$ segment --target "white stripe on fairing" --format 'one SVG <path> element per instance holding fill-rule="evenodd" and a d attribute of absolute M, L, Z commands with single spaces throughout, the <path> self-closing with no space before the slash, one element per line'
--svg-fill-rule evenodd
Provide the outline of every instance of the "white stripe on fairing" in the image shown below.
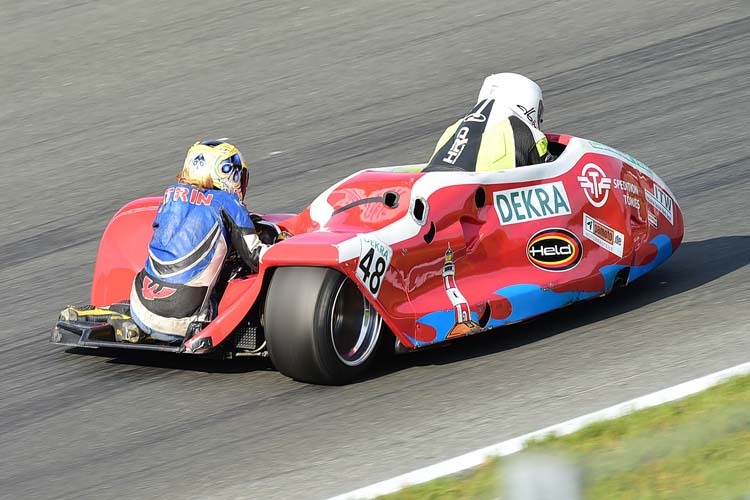
<path fill-rule="evenodd" d="M 750 374 L 750 362 L 748 362 L 634 399 L 533 432 L 474 451 L 437 464 L 420 469 L 362 488 L 328 499 L 336 500 L 370 499 L 398 491 L 408 486 L 419 484 L 441 477 L 457 473 L 481 465 L 490 457 L 510 455 L 522 450 L 528 441 L 551 435 L 561 436 L 573 433 L 592 423 L 617 418 L 630 413 L 687 397 L 712 387 L 734 376 Z"/>
<path fill-rule="evenodd" d="M 321 226 L 323 226 L 330 219 L 333 213 L 333 207 L 326 201 L 330 195 L 337 187 L 350 179 L 367 170 L 361 170 L 354 173 L 335 184 L 330 187 L 313 200 L 310 206 L 310 218 Z"/>
<path fill-rule="evenodd" d="M 569 171 L 586 151 L 583 140 L 573 138 L 561 156 L 552 162 L 504 171 L 494 172 L 434 172 L 426 173 L 415 182 L 411 190 L 411 203 L 417 196 L 427 200 L 429 196 L 442 188 L 459 185 L 477 184 L 486 185 L 491 184 L 539 181 L 560 176 Z M 375 238 L 388 245 L 404 241 L 417 235 L 422 226 L 417 223 L 409 213 L 404 217 L 378 230 L 366 233 L 368 237 Z M 359 237 L 354 237 L 337 245 L 340 263 L 359 256 Z M 322 203 L 329 206 L 326 200 L 330 190 L 312 203 L 318 202 L 322 198 Z M 374 171 L 392 171 L 401 167 L 387 167 L 380 169 L 370 169 Z M 321 225 L 327 221 L 322 222 L 317 220 Z"/>
<path fill-rule="evenodd" d="M 588 141 L 591 145 L 591 143 L 603 146 L 610 155 L 631 166 L 645 175 L 658 184 L 667 192 L 679 208 L 679 205 L 674 195 L 664 181 L 649 167 L 634 157 L 630 157 L 616 149 L 606 145 L 592 141 Z M 603 150 L 594 146 L 595 149 Z"/>

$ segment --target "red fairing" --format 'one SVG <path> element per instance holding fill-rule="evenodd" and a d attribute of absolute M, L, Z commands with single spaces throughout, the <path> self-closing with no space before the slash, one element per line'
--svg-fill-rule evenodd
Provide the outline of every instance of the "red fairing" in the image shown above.
<path fill-rule="evenodd" d="M 263 285 L 263 271 L 257 275 L 249 276 L 245 278 L 232 280 L 229 284 L 219 304 L 219 314 L 212 322 L 190 341 L 198 343 L 199 339 L 210 337 L 213 346 L 217 346 L 228 337 L 244 318 L 257 299 Z"/>
<path fill-rule="evenodd" d="M 271 246 L 262 258 L 262 268 L 283 266 L 339 267 L 338 254 L 335 245 L 348 238 L 351 234 L 310 232 L 299 234 L 290 239 Z"/>
<path fill-rule="evenodd" d="M 338 269 L 356 284 L 404 346 L 415 347 L 435 343 L 524 320 L 571 303 L 609 293 L 617 280 L 635 280 L 666 260 L 679 247 L 684 231 L 682 214 L 673 194 L 654 172 L 634 158 L 605 145 L 570 136 L 549 134 L 548 138 L 560 155 L 555 162 L 492 173 L 442 172 L 421 173 L 414 167 L 395 167 L 361 171 L 328 188 L 297 216 L 275 215 L 277 223 L 295 236 L 271 247 L 262 257 L 259 275 L 231 281 L 219 306 L 219 315 L 198 337 L 211 337 L 214 347 L 228 336 L 264 292 L 264 278 L 273 268 L 284 266 L 314 266 Z M 133 276 L 144 263 L 153 220 L 160 198 L 148 198 L 128 204 L 115 216 L 105 232 L 99 252 L 92 291 L 92 303 L 102 305 L 127 298 Z"/>
<path fill-rule="evenodd" d="M 152 224 L 156 216 L 158 208 L 162 201 L 162 197 L 147 197 L 130 202 L 117 212 L 108 225 L 103 234 L 98 251 L 91 291 L 91 303 L 96 306 L 103 306 L 129 299 L 130 291 L 135 274 L 141 270 L 145 264 L 148 253 L 148 245 L 153 234 Z"/>
<path fill-rule="evenodd" d="M 338 268 L 356 282 L 403 344 L 413 346 L 436 342 L 519 321 L 578 300 L 597 297 L 610 291 L 619 270 L 631 268 L 630 281 L 657 266 L 679 246 L 683 232 L 682 214 L 671 193 L 652 171 L 633 158 L 603 145 L 567 136 L 549 134 L 550 141 L 569 146 L 555 163 L 526 167 L 514 171 L 480 174 L 455 172 L 413 173 L 385 169 L 361 172 L 326 191 L 297 217 L 286 221 L 299 232 L 310 230 L 315 242 L 338 247 L 340 263 L 322 263 L 315 254 L 308 257 L 308 265 L 324 265 Z M 367 241 L 384 248 L 382 255 L 390 261 L 375 294 L 367 288 L 372 284 L 357 271 L 364 261 L 369 272 Z M 412 205 L 416 198 L 424 198 L 429 211 L 425 225 L 410 224 L 406 200 Z M 368 199 L 380 197 L 391 188 L 398 193 L 399 207 L 391 208 Z M 272 265 L 284 265 L 281 257 Z M 322 247 L 314 251 L 322 256 Z"/>

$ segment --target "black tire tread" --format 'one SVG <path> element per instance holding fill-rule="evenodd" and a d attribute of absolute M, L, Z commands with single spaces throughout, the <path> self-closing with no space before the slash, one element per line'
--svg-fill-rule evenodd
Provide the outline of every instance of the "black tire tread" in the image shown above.
<path fill-rule="evenodd" d="M 334 297 L 345 276 L 334 269 L 315 267 L 283 267 L 275 270 L 269 286 L 265 304 L 264 326 L 269 354 L 274 365 L 280 372 L 298 381 L 326 385 L 339 385 L 347 383 L 359 376 L 367 369 L 372 359 L 356 367 L 344 365 L 336 356 L 331 344 L 328 325 Z"/>

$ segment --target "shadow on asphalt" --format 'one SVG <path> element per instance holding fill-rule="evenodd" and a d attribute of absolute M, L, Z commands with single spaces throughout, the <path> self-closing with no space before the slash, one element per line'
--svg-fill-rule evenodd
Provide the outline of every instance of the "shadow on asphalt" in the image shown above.
<path fill-rule="evenodd" d="M 523 346 L 587 324 L 605 320 L 672 296 L 700 287 L 750 263 L 750 236 L 729 236 L 700 241 L 683 243 L 678 250 L 665 264 L 638 280 L 606 297 L 576 304 L 560 310 L 551 312 L 533 320 L 465 338 L 405 355 L 389 357 L 380 361 L 361 382 L 414 366 L 440 365 L 492 354 Z M 154 352 L 122 351 L 115 349 L 103 349 L 93 350 L 73 348 L 67 352 L 110 358 L 107 363 L 218 373 L 241 373 L 274 370 L 268 358 L 238 358 L 231 360 L 214 359 Z"/>
<path fill-rule="evenodd" d="M 750 236 L 729 236 L 683 243 L 668 261 L 650 273 L 605 297 L 577 303 L 565 308 L 545 314 L 535 319 L 457 340 L 450 344 L 443 344 L 405 355 L 394 357 L 381 364 L 367 379 L 377 377 L 414 366 L 440 365 L 493 354 L 527 345 L 588 324 L 605 320 L 672 296 L 697 288 L 732 272 L 750 263 Z"/>
<path fill-rule="evenodd" d="M 274 371 L 273 366 L 268 358 L 258 357 L 242 357 L 229 360 L 212 357 L 145 351 L 129 351 L 122 349 L 115 349 L 103 348 L 91 349 L 74 347 L 66 350 L 67 353 L 108 358 L 107 363 L 120 364 L 157 368 L 196 371 L 210 373 L 247 373 L 257 371 Z"/>

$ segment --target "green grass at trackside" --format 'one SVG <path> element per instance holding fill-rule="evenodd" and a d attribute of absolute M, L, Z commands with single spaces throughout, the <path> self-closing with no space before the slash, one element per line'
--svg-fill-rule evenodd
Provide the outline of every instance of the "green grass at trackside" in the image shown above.
<path fill-rule="evenodd" d="M 490 460 L 472 471 L 408 488 L 397 493 L 380 497 L 385 500 L 460 499 L 493 499 L 502 497 L 503 470 L 516 458 L 545 455 L 560 457 L 576 466 L 582 477 L 584 497 L 591 499 L 731 499 L 750 498 L 750 375 L 735 378 L 708 390 L 684 399 L 637 412 L 618 419 L 596 423 L 567 436 L 545 438 L 528 443 L 525 451 L 517 455 Z"/>

